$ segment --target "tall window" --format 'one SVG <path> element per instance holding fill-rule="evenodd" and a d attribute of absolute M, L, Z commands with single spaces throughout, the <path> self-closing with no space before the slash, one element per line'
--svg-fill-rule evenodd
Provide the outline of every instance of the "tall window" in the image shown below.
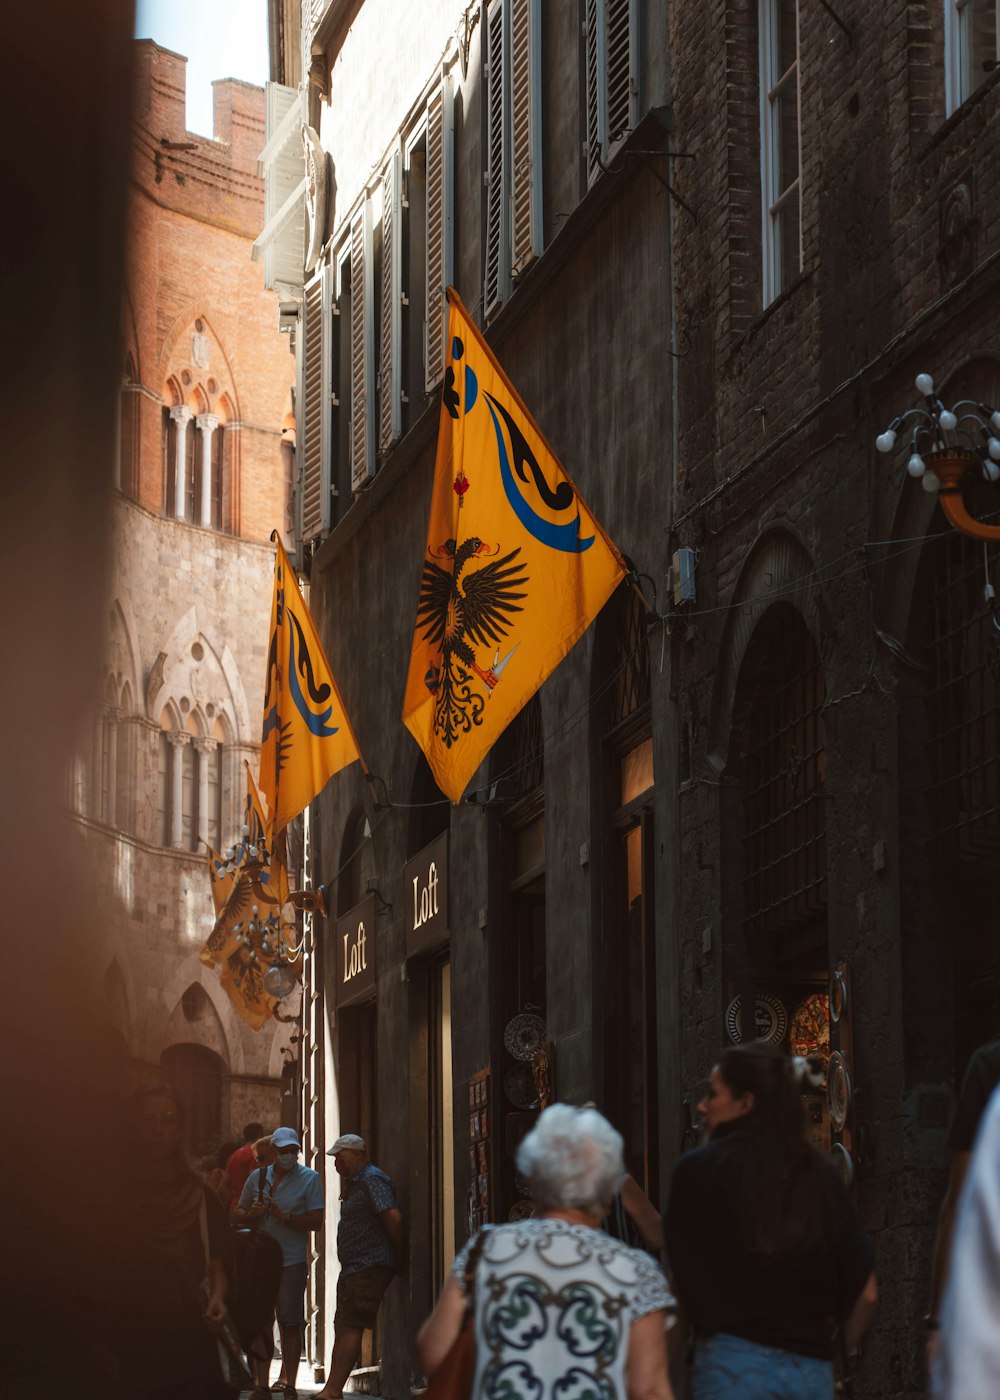
<path fill-rule="evenodd" d="M 492 0 L 487 13 L 485 85 L 487 142 L 486 191 L 486 246 L 484 304 L 487 316 L 510 295 L 515 278 L 542 251 L 541 174 L 541 0 Z"/>
<path fill-rule="evenodd" d="M 798 275 L 802 268 L 800 225 L 800 87 L 798 53 L 798 0 L 759 0 L 760 122 L 762 205 L 762 282 L 763 306 L 769 305 Z"/>
<path fill-rule="evenodd" d="M 224 521 L 223 502 L 224 449 L 226 435 L 224 428 L 219 424 L 212 433 L 210 455 L 211 467 L 210 518 L 212 527 L 218 530 L 222 530 Z"/>
<path fill-rule="evenodd" d="M 996 67 L 1000 50 L 1000 8 L 996 0 L 945 0 L 945 68 L 946 108 L 949 115 L 978 89 Z"/>
<path fill-rule="evenodd" d="M 169 739 L 170 721 L 168 716 L 165 725 L 162 718 L 158 739 L 157 800 L 156 828 L 158 841 L 166 847 L 171 844 L 172 830 L 171 786 L 172 780 L 172 749 Z"/>
<path fill-rule="evenodd" d="M 616 622 L 611 687 L 605 699 L 604 785 L 613 815 L 606 853 L 609 875 L 605 889 L 604 1022 L 606 1109 L 625 1138 L 626 1167 L 655 1202 L 658 1189 L 658 1145 L 654 886 L 653 761 L 650 706 L 650 672 L 644 607 L 632 589 L 623 587 L 608 622 Z"/>
<path fill-rule="evenodd" d="M 639 65 L 638 61 L 639 19 L 637 0 L 585 0 L 586 152 L 588 184 L 600 175 L 602 163 L 607 166 L 614 145 L 637 125 L 639 110 Z"/>
<path fill-rule="evenodd" d="M 826 947 L 825 765 L 824 676 L 814 642 L 799 613 L 791 605 L 781 603 L 770 606 L 753 634 L 740 673 L 734 712 L 734 730 L 731 745 L 731 775 L 739 780 L 742 797 L 742 925 L 752 964 L 759 970 L 779 967 L 809 947 Z"/>
<path fill-rule="evenodd" d="M 175 516 L 175 472 L 177 424 L 175 419 L 171 414 L 169 407 L 165 405 L 161 411 L 161 462 L 163 489 L 163 512 L 168 517 Z"/>
<path fill-rule="evenodd" d="M 139 400 L 134 361 L 131 354 L 127 357 L 120 394 L 118 450 L 116 464 L 115 485 L 127 495 L 135 496 L 137 491 L 137 468 Z"/>

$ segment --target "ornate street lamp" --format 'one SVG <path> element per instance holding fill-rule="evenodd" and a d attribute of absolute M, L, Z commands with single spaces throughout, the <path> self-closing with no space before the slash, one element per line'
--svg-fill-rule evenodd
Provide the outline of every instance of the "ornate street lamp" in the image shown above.
<path fill-rule="evenodd" d="M 921 480 L 924 490 L 939 496 L 942 511 L 951 524 L 962 533 L 983 541 L 1000 541 L 1000 527 L 983 523 L 968 514 L 961 493 L 962 480 L 970 468 L 978 466 L 987 482 L 1000 482 L 1000 411 L 985 403 L 966 400 L 958 401 L 950 409 L 936 396 L 933 379 L 929 374 L 921 373 L 916 376 L 915 386 L 924 403 L 895 418 L 875 442 L 876 450 L 885 455 L 895 450 L 899 434 L 909 435 L 909 454 L 905 468 L 911 477 Z"/>
<path fill-rule="evenodd" d="M 252 906 L 250 919 L 231 925 L 237 943 L 248 947 L 250 960 L 266 968 L 262 980 L 267 993 L 279 1000 L 288 996 L 299 983 L 295 968 L 303 952 L 303 944 L 296 940 L 296 926 L 285 919 L 270 882 L 271 854 L 263 834 L 254 843 L 250 839 L 249 826 L 243 825 L 241 843 L 232 845 L 226 854 L 225 872 L 246 877 L 258 902 Z M 322 916 L 328 913 L 327 887 L 321 885 L 315 888 L 289 892 L 288 900 L 296 910 Z M 270 907 L 262 915 L 261 904 Z"/>

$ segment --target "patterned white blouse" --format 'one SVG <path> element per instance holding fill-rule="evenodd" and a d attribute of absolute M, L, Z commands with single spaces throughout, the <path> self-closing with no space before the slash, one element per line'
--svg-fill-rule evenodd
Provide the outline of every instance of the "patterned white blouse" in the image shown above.
<path fill-rule="evenodd" d="M 639 1318 L 656 1310 L 674 1311 L 675 1304 L 660 1268 L 648 1254 L 628 1246 L 595 1229 L 555 1219 L 531 1218 L 490 1229 L 475 1274 L 476 1369 L 472 1400 L 624 1400 L 629 1327 Z M 470 1241 L 456 1258 L 452 1269 L 463 1293 Z"/>

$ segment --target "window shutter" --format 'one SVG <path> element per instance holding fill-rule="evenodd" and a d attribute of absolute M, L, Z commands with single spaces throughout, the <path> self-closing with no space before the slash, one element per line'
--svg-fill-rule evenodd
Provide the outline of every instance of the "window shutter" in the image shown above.
<path fill-rule="evenodd" d="M 303 542 L 312 542 L 331 528 L 331 424 L 332 322 L 331 295 L 332 269 L 325 261 L 318 272 L 304 287 L 302 344 L 303 352 L 301 407 L 298 448 L 299 462 L 299 534 Z"/>
<path fill-rule="evenodd" d="M 386 166 L 382 182 L 382 263 L 380 444 L 384 450 L 397 441 L 401 435 L 402 265 L 401 181 L 402 163 L 401 151 L 396 149 Z"/>
<path fill-rule="evenodd" d="M 373 475 L 374 444 L 371 419 L 373 415 L 373 358 L 370 338 L 366 331 L 367 325 L 373 325 L 374 300 L 373 267 L 369 254 L 370 248 L 371 212 L 370 201 L 366 198 L 351 223 L 351 481 L 353 490 L 359 490 Z"/>
<path fill-rule="evenodd" d="M 508 206 L 505 197 L 508 157 L 506 128 L 507 114 L 504 51 L 504 0 L 493 0 L 487 18 L 487 66 L 486 83 L 487 105 L 487 211 L 484 308 L 485 318 L 508 296 L 509 238 L 505 215 Z"/>
<path fill-rule="evenodd" d="M 586 164 L 588 187 L 600 173 L 599 159 L 604 159 L 607 129 L 606 94 L 603 80 L 604 68 L 604 0 L 586 0 L 585 41 L 586 113 Z"/>
<path fill-rule="evenodd" d="M 426 240 L 426 294 L 425 391 L 431 393 L 443 377 L 446 356 L 447 312 L 445 290 L 453 281 L 453 207 L 454 195 L 453 140 L 454 127 L 451 76 L 444 73 L 440 88 L 431 95 L 427 107 Z"/>
<path fill-rule="evenodd" d="M 542 251 L 541 184 L 540 0 L 511 0 L 511 172 L 512 274 L 516 276 Z"/>
<path fill-rule="evenodd" d="M 638 124 L 638 57 L 637 53 L 638 31 L 636 8 L 637 0 L 603 0 L 606 11 L 605 32 L 606 36 L 607 140 L 609 146 Z"/>

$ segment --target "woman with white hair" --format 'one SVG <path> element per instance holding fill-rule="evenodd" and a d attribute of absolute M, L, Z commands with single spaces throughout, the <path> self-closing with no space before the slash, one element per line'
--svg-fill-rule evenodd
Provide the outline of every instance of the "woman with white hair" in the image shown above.
<path fill-rule="evenodd" d="M 675 1306 L 662 1273 L 650 1256 L 607 1236 L 598 1228 L 624 1176 L 622 1138 L 596 1110 L 556 1104 L 544 1111 L 517 1151 L 517 1168 L 529 1179 L 537 1216 L 486 1230 L 456 1257 L 452 1275 L 416 1341 L 422 1365 L 429 1378 L 441 1364 L 461 1331 L 467 1306 L 473 1310 L 475 1358 L 474 1400 L 505 1393 L 538 1400 L 586 1393 L 607 1400 L 671 1400 L 666 1351 L 667 1315 Z M 471 1250 L 476 1261 L 473 1278 L 466 1280 Z"/>

